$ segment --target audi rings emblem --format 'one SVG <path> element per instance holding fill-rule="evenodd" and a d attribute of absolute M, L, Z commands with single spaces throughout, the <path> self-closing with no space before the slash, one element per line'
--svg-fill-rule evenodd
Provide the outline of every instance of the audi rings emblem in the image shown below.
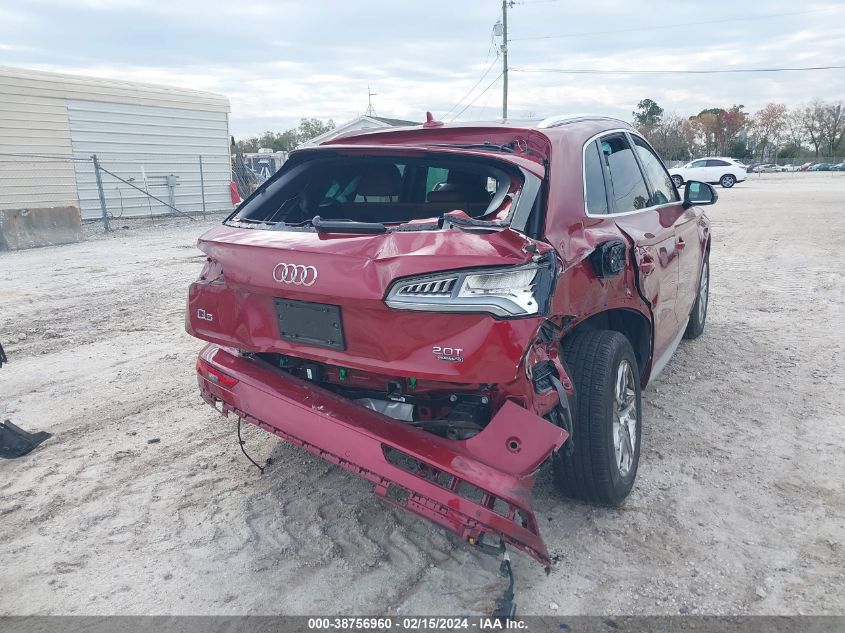
<path fill-rule="evenodd" d="M 273 277 L 276 282 L 304 286 L 312 286 L 317 280 L 318 273 L 316 267 L 311 266 L 283 263 L 279 263 L 273 270 Z"/>

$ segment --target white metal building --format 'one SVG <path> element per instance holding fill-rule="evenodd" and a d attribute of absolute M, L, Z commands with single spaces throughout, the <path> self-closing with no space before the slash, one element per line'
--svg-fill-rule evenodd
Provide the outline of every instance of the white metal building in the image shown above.
<path fill-rule="evenodd" d="M 178 209 L 191 212 L 202 211 L 202 187 L 208 212 L 232 209 L 229 185 L 231 178 L 228 123 L 229 99 L 217 94 L 164 86 L 0 67 L 0 209 L 42 208 L 68 206 L 80 208 L 83 220 L 102 216 L 91 154 L 96 154 L 103 168 L 168 203 L 172 199 Z M 118 218 L 171 212 L 171 209 L 108 174 L 101 172 L 108 211 Z M 202 159 L 202 183 L 200 173 L 200 155 Z"/>
<path fill-rule="evenodd" d="M 400 119 L 381 117 L 365 114 L 337 126 L 333 129 L 303 143 L 298 147 L 305 147 L 317 145 L 349 132 L 370 129 L 377 129 L 395 127 L 417 126 L 421 123 Z"/>

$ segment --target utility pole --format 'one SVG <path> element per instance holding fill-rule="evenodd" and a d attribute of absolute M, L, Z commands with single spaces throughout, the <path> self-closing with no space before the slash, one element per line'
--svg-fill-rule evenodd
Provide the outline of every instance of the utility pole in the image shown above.
<path fill-rule="evenodd" d="M 510 0 L 503 0 L 502 5 L 502 17 L 503 37 L 502 42 L 503 64 L 503 94 L 502 115 L 503 121 L 507 120 L 508 112 L 508 41 L 507 18 L 507 11 Z"/>

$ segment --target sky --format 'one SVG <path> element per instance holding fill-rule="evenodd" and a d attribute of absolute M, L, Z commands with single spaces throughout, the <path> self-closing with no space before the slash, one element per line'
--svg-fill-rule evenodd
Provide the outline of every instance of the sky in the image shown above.
<path fill-rule="evenodd" d="M 0 65 L 173 85 L 224 94 L 231 100 L 230 129 L 237 138 L 293 128 L 301 117 L 331 118 L 338 124 L 365 113 L 369 86 L 376 115 L 422 121 L 427 109 L 443 120 L 492 120 L 501 116 L 502 88 L 501 63 L 492 33 L 502 9 L 499 0 L 345 0 L 229 0 L 0 0 Z M 724 1 L 522 0 L 508 10 L 509 114 L 511 118 L 541 117 L 574 112 L 597 112 L 629 120 L 638 101 L 649 97 L 667 110 L 686 116 L 707 108 L 742 104 L 752 113 L 772 101 L 794 107 L 816 98 L 828 101 L 845 100 L 845 69 L 754 74 L 573 74 L 540 70 L 708 70 L 845 65 L 845 2 L 777 0 Z"/>

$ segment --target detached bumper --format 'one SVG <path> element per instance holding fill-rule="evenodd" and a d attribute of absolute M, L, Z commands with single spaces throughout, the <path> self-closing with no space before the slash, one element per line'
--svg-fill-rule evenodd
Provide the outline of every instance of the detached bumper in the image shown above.
<path fill-rule="evenodd" d="M 376 493 L 388 502 L 421 515 L 473 542 L 483 535 L 498 536 L 548 567 L 551 563 L 531 507 L 531 492 L 538 466 L 565 441 L 567 432 L 517 405 L 507 402 L 481 433 L 466 441 L 449 440 L 399 422 L 256 360 L 242 357 L 227 349 L 208 344 L 198 358 L 198 379 L 203 399 L 226 415 L 230 412 L 314 454 L 374 483 Z"/>

